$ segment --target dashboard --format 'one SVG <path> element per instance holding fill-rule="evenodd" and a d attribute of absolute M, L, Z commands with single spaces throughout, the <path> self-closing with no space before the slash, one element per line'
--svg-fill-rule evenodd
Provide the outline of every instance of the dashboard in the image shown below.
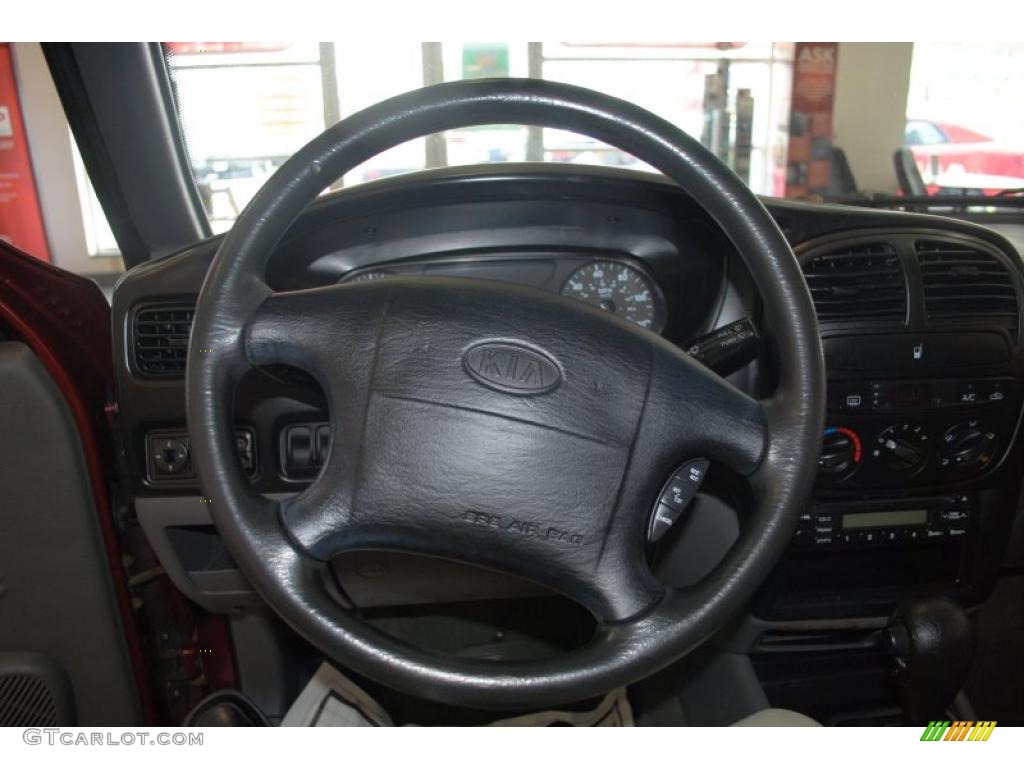
<path fill-rule="evenodd" d="M 945 594 L 975 605 L 990 592 L 1016 510 L 1022 474 L 1019 438 L 1024 357 L 1020 308 L 1024 299 L 1024 268 L 1012 243 L 991 229 L 950 218 L 768 200 L 764 202 L 798 255 L 817 311 L 828 371 L 828 417 L 814 501 L 802 517 L 789 551 L 750 608 L 759 621 L 779 624 L 883 617 L 908 596 Z M 268 264 L 267 281 L 274 290 L 298 290 L 348 281 L 439 276 L 508 281 L 588 302 L 659 334 L 685 349 L 707 333 L 744 319 L 760 324 L 759 296 L 727 236 L 691 197 L 659 177 L 625 171 L 524 164 L 435 170 L 326 195 L 296 221 Z M 128 272 L 114 290 L 113 307 L 122 473 L 137 516 L 166 570 L 184 594 L 213 611 L 231 611 L 258 601 L 221 544 L 201 501 L 185 419 L 184 373 L 188 336 L 195 300 L 219 241 L 215 238 Z M 276 367 L 250 371 L 236 393 L 235 413 L 238 459 L 256 490 L 269 495 L 295 494 L 315 479 L 333 438 L 323 393 L 311 377 L 295 369 Z M 660 577 L 680 587 L 705 575 L 734 541 L 745 515 L 742 482 L 713 466 L 692 505 L 650 552 Z M 466 599 L 465 584 L 405 559 L 357 555 L 336 573 L 354 604 L 402 604 L 422 599 L 416 582 L 433 577 L 443 600 Z M 764 396 L 773 389 L 772 329 L 762 327 L 760 355 L 729 378 L 754 396 Z M 488 583 L 491 596 L 506 586 Z"/>
<path fill-rule="evenodd" d="M 491 258 L 481 255 L 458 258 L 429 258 L 382 268 L 372 267 L 354 271 L 341 279 L 343 283 L 375 280 L 395 276 L 466 277 L 510 282 L 556 293 L 591 304 L 649 330 L 660 333 L 664 328 L 667 311 L 664 297 L 656 280 L 640 262 L 617 257 L 588 255 L 526 253 L 517 255 L 501 254 Z"/>

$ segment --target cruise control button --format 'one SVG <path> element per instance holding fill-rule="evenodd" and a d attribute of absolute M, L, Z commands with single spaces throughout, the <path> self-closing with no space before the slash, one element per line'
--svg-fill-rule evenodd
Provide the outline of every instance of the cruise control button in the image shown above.
<path fill-rule="evenodd" d="M 650 542 L 654 542 L 660 539 L 671 527 L 681 514 L 682 510 L 677 510 L 665 504 L 659 503 L 651 520 L 648 537 Z"/>
<path fill-rule="evenodd" d="M 709 463 L 707 459 L 698 459 L 688 462 L 678 469 L 664 489 L 659 502 L 675 509 L 681 512 L 691 502 L 704 479 Z"/>
<path fill-rule="evenodd" d="M 658 541 L 692 501 L 700 487 L 709 466 L 709 461 L 705 459 L 694 459 L 684 464 L 675 472 L 662 490 L 655 512 L 651 519 L 648 536 L 650 542 Z"/>

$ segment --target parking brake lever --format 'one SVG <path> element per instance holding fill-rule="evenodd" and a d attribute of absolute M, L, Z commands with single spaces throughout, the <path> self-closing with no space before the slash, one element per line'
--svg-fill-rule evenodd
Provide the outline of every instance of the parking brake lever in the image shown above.
<path fill-rule="evenodd" d="M 742 368 L 756 358 L 760 349 L 761 337 L 750 318 L 742 318 L 702 336 L 693 341 L 686 349 L 687 353 L 721 376 L 727 376 Z"/>

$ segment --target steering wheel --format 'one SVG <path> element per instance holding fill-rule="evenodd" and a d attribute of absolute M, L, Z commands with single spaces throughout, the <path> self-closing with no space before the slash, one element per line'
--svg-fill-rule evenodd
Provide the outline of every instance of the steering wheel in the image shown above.
<path fill-rule="evenodd" d="M 596 696 L 649 675 L 691 651 L 742 608 L 782 554 L 812 486 L 823 426 L 824 366 L 813 306 L 792 249 L 760 202 L 717 158 L 673 125 L 631 104 L 593 91 L 548 81 L 505 79 L 444 83 L 390 99 L 332 126 L 292 156 L 256 194 L 219 247 L 200 293 L 189 348 L 187 407 L 194 459 L 215 524 L 246 578 L 274 610 L 327 656 L 383 684 L 426 698 L 483 709 L 540 707 Z M 415 277 L 359 282 L 284 293 L 272 293 L 263 276 L 270 253 L 302 210 L 334 179 L 385 149 L 430 133 L 494 122 L 575 130 L 624 150 L 662 171 L 697 200 L 730 238 L 760 289 L 779 362 L 779 383 L 773 396 L 760 402 L 742 393 L 661 337 L 588 304 L 537 290 L 493 281 Z M 570 597 L 589 609 L 598 622 L 592 639 L 581 648 L 547 659 L 502 662 L 448 658 L 414 647 L 368 626 L 333 600 L 324 582 L 325 564 L 337 553 L 356 549 L 400 550 L 462 561 L 524 577 Z M 324 468 L 310 488 L 285 502 L 266 499 L 249 488 L 235 455 L 232 400 L 235 385 L 250 366 L 287 363 L 312 373 L 327 395 L 333 440 Z M 682 461 L 699 457 L 723 463 L 749 479 L 752 502 L 748 523 L 727 556 L 704 580 L 692 587 L 670 590 L 655 579 L 644 560 L 647 523 L 662 483 Z"/>

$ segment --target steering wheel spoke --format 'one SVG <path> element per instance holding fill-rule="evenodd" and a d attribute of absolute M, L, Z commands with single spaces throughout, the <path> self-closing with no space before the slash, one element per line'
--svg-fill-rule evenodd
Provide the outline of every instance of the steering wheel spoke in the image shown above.
<path fill-rule="evenodd" d="M 650 423 L 651 441 L 660 440 L 670 446 L 683 459 L 705 458 L 725 465 L 743 476 L 753 475 L 761 464 L 768 446 L 768 414 L 763 403 L 742 392 L 717 374 L 674 347 L 660 348 L 656 357 L 645 418 Z"/>
<path fill-rule="evenodd" d="M 369 360 L 366 355 L 372 353 L 376 323 L 386 304 L 386 292 L 352 291 L 353 286 L 334 285 L 321 288 L 273 294 L 263 300 L 246 321 L 244 339 L 246 359 L 254 365 L 265 365 L 277 363 L 293 365 L 328 379 L 355 367 L 365 367 Z"/>

